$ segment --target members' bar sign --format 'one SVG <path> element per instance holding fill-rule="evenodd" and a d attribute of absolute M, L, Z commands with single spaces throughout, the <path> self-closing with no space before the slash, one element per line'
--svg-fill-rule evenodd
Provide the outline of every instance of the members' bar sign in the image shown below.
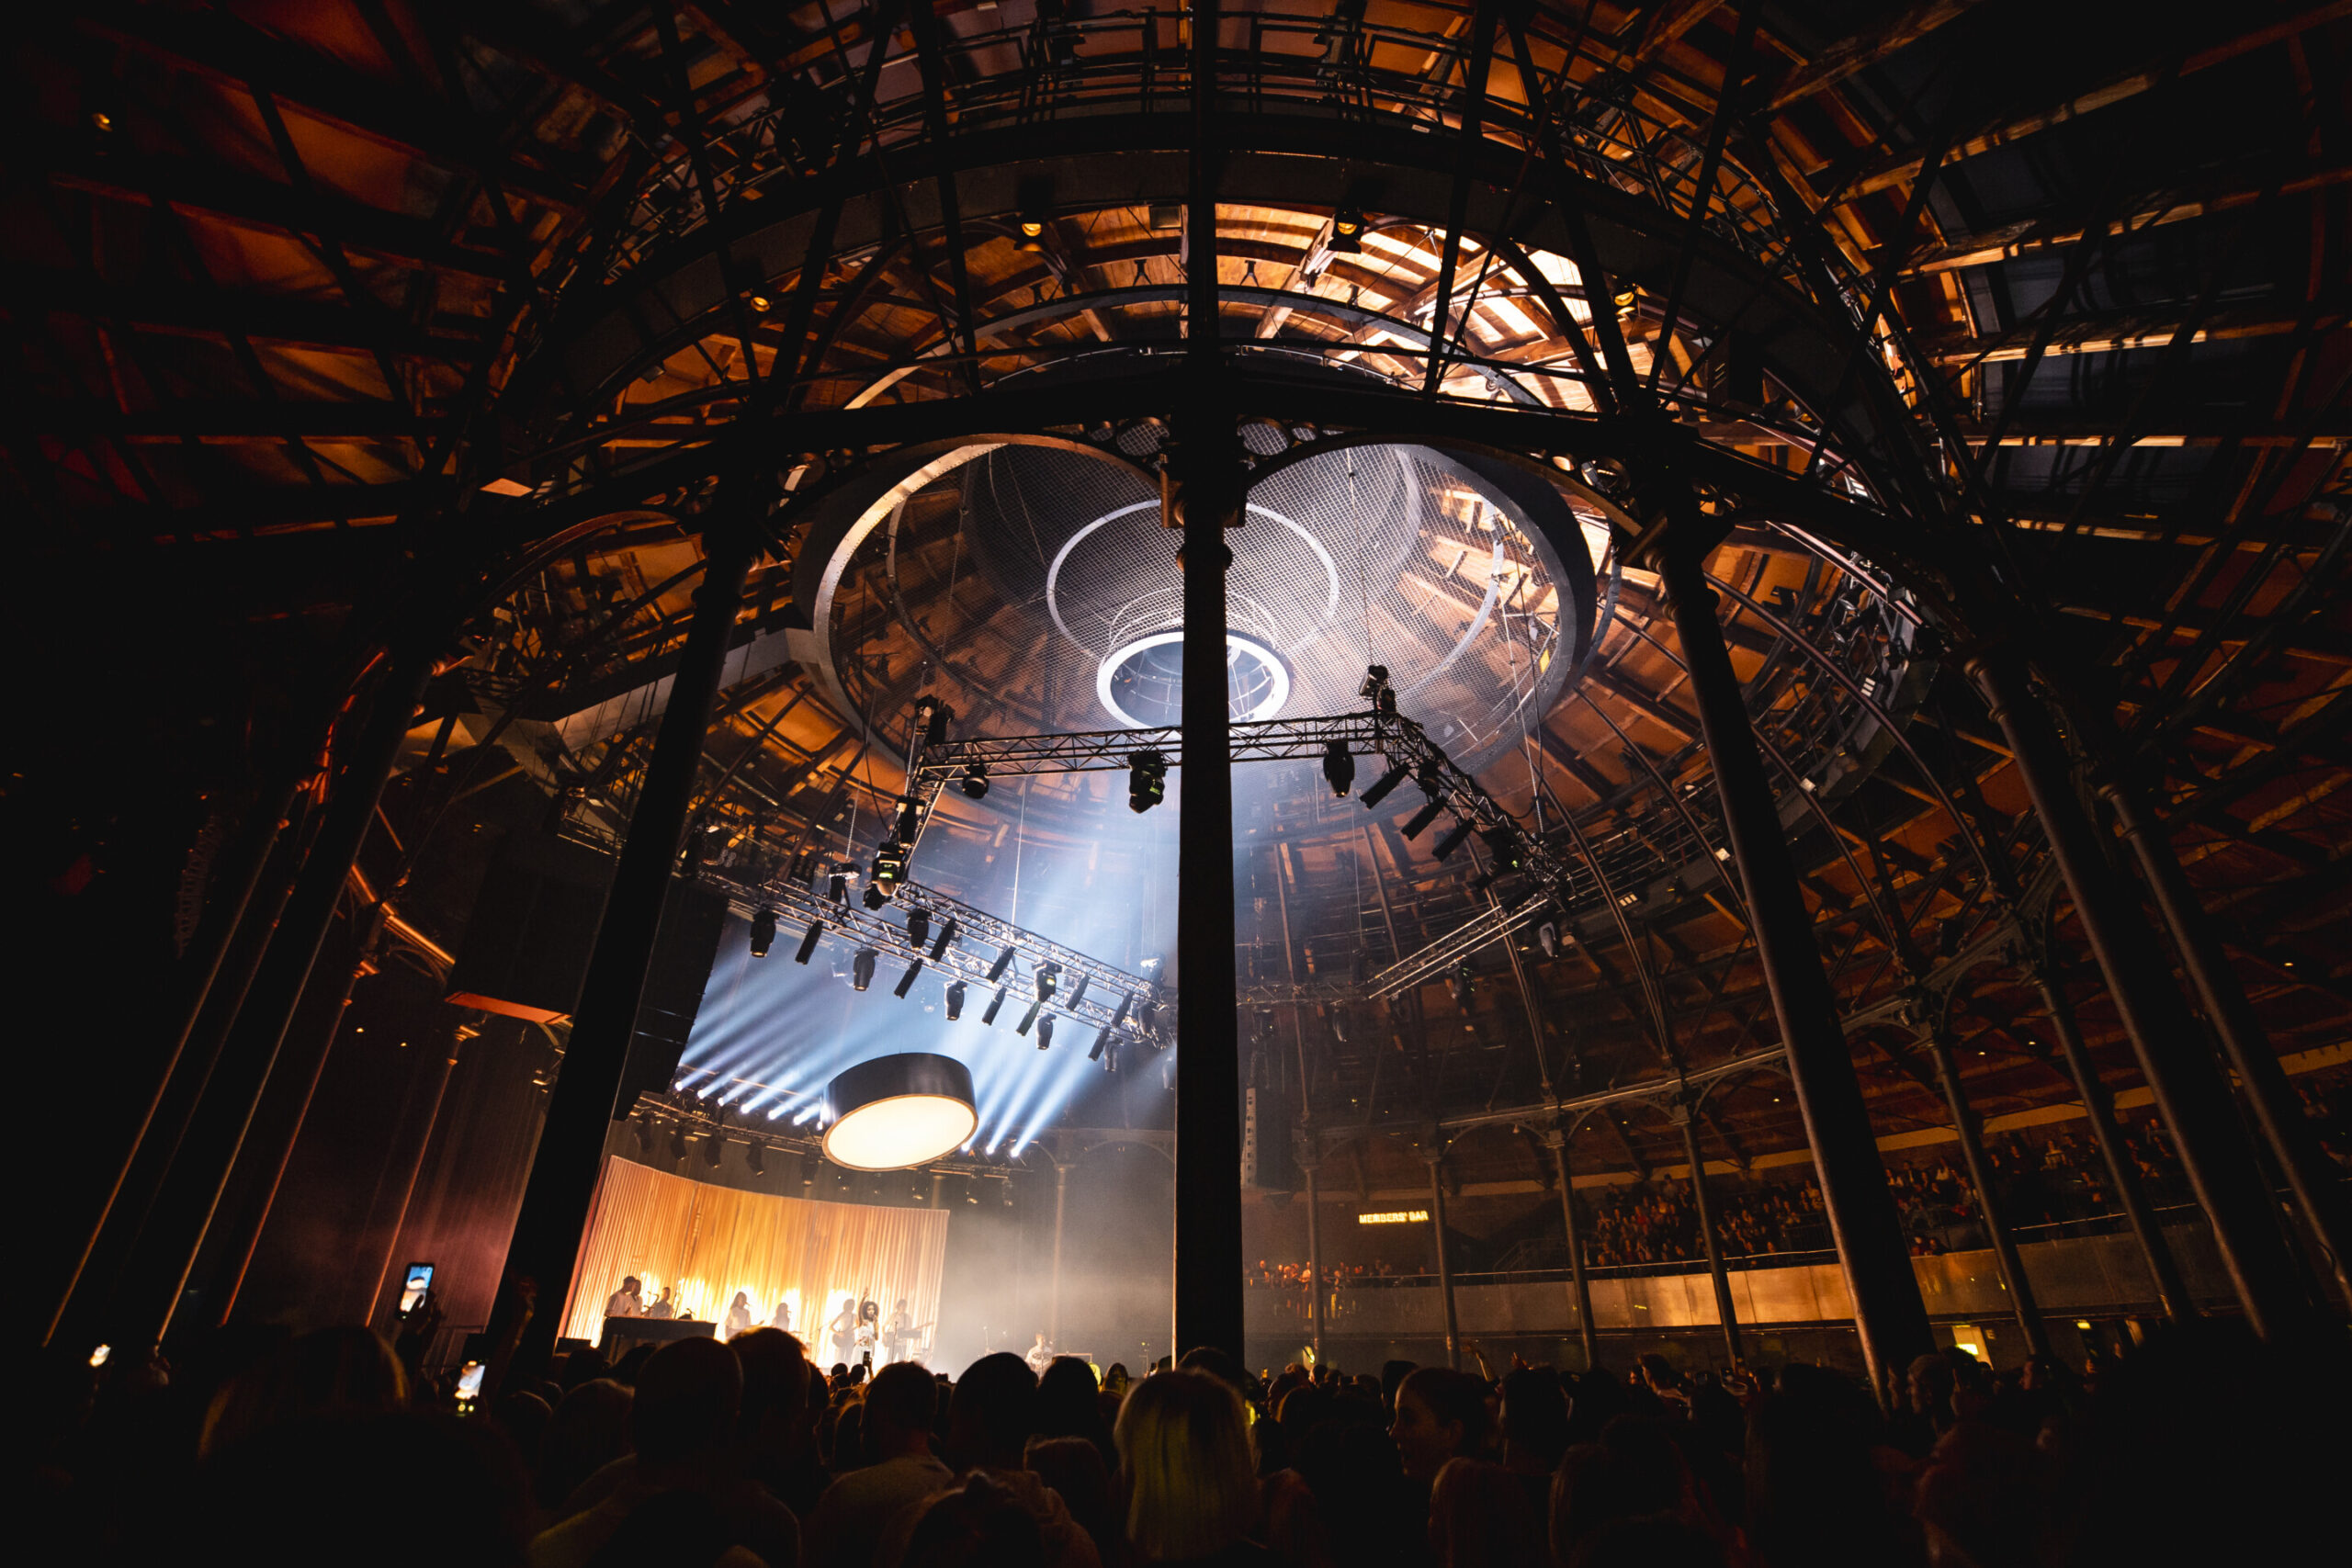
<path fill-rule="evenodd" d="M 1357 1216 L 1359 1224 L 1389 1224 L 1425 1222 L 1430 1217 L 1426 1209 L 1408 1210 L 1361 1213 Z"/>

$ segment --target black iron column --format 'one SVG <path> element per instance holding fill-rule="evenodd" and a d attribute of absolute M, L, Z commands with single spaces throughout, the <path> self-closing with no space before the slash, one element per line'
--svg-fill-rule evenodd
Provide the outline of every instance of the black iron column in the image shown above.
<path fill-rule="evenodd" d="M 2076 1087 L 2126 1219 L 2143 1252 L 2161 1311 L 2170 1320 L 2178 1321 L 2197 1315 L 2176 1259 L 2145 1196 L 2134 1161 L 2114 1116 L 2112 1100 L 2087 1054 L 2072 1007 L 2045 966 L 2035 963 L 2030 969 L 2069 1075 Z"/>
<path fill-rule="evenodd" d="M 1218 7 L 1215 0 L 1196 0 L 1191 8 L 1193 130 L 1183 240 L 1187 286 L 1185 405 L 1177 412 L 1170 467 L 1183 540 L 1183 665 L 1178 933 L 1179 964 L 1174 1301 L 1175 1352 L 1208 1346 L 1244 1359 L 1240 1171 L 1240 1111 L 1227 633 L 1226 527 L 1241 520 L 1247 484 L 1232 415 L 1220 396 L 1216 105 Z"/>
<path fill-rule="evenodd" d="M 602 1153 L 616 1100 L 732 632 L 749 569 L 760 552 L 769 492 L 748 486 L 718 504 L 726 510 L 706 535 L 707 556 L 690 626 L 607 898 L 562 1065 L 554 1087 L 508 1253 L 492 1323 L 493 1336 L 510 1332 L 524 1308 L 526 1283 L 537 1292 L 513 1364 L 526 1370 L 544 1365 L 560 1331 L 576 1261 L 601 1172 Z"/>
<path fill-rule="evenodd" d="M 1184 660 L 1179 859 L 1175 1321 L 1178 1353 L 1210 1345 L 1241 1357 L 1243 1330 L 1238 1043 L 1237 989 L 1233 807 L 1227 669 L 1226 525 L 1239 508 L 1238 443 L 1214 404 L 1191 421 L 1179 458 L 1178 502 L 1183 510 Z"/>
<path fill-rule="evenodd" d="M 2290 1328 L 2305 1316 L 2305 1306 L 2264 1179 L 2233 1106 L 2228 1084 L 2166 977 L 2165 958 L 2150 929 L 2106 859 L 2096 830 L 2074 793 L 2072 771 L 2053 721 L 2028 689 L 2023 660 L 2005 651 L 1979 648 L 1966 657 L 1965 667 L 2003 732 L 2109 990 L 2200 1206 L 2204 1210 L 2242 1308 L 2256 1332 L 2267 1337 Z"/>
<path fill-rule="evenodd" d="M 141 1307 L 157 1340 L 168 1330 L 201 1254 L 350 874 L 444 645 L 444 626 L 427 616 L 397 637 L 334 787 L 321 828 L 288 899 L 182 1148 L 166 1179 L 180 1197 L 182 1224 L 162 1229 L 158 1242 L 167 1247 L 169 1297 Z"/>
<path fill-rule="evenodd" d="M 1571 1300 L 1577 1319 L 1578 1339 L 1586 1360 L 1582 1371 L 1589 1371 L 1598 1364 L 1597 1330 L 1593 1318 L 1591 1298 L 1574 1203 L 1572 1176 L 1567 1152 L 1568 1132 L 1556 1126 L 1545 1130 L 1542 1137 L 1553 1155 L 1563 1214 L 1565 1237 L 1569 1258 Z"/>
<path fill-rule="evenodd" d="M 2347 1307 L 2352 1307 L 2352 1213 L 2348 1213 L 2342 1182 L 2314 1143 L 2296 1094 L 2200 901 L 2189 883 L 2168 837 L 2138 788 L 2110 780 L 2100 788 L 2139 863 L 2210 1023 L 2236 1073 L 2242 1092 L 2334 1274 Z"/>
<path fill-rule="evenodd" d="M 1920 1033 L 1929 1051 L 1976 1197 L 1980 1216 L 2004 1286 L 2032 1355 L 2047 1357 L 2050 1349 L 2046 1329 L 2030 1284 L 2003 1216 L 1982 1140 L 1980 1122 L 1965 1097 L 1947 1032 L 1932 1023 Z"/>
<path fill-rule="evenodd" d="M 1701 1235 L 1707 1262 L 1725 1350 L 1730 1365 L 1736 1368 L 1743 1360 L 1736 1315 L 1705 1178 L 1694 1106 L 1679 1104 L 1669 1107 L 1669 1117 L 1678 1124 L 1685 1149 Z"/>
<path fill-rule="evenodd" d="M 1786 1050 L 1789 1075 L 1812 1148 L 1826 1213 L 1849 1290 L 1872 1388 L 1883 1393 L 1913 1358 L 1933 1348 L 1928 1319 L 1798 880 L 1703 570 L 1703 549 L 1695 539 L 1669 537 L 1661 564 L 1758 949 Z"/>
<path fill-rule="evenodd" d="M 1441 1146 L 1437 1152 L 1423 1154 L 1430 1168 L 1431 1188 L 1430 1219 L 1433 1228 L 1443 1320 L 1447 1366 L 1459 1370 L 1459 1336 L 1457 1312 L 1448 1245 L 1446 1201 L 1443 1178 L 1444 1154 Z"/>

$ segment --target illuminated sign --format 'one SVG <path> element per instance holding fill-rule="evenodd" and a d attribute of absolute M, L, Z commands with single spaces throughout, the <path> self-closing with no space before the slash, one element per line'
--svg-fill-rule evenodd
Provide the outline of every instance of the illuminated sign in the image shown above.
<path fill-rule="evenodd" d="M 1387 1224 L 1426 1222 L 1430 1218 L 1428 1210 L 1414 1210 L 1361 1213 L 1357 1216 L 1359 1224 Z"/>

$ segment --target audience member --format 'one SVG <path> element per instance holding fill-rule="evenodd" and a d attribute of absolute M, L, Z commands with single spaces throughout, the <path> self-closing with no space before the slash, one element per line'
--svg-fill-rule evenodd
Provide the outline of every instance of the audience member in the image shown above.
<path fill-rule="evenodd" d="M 1480 1457 L 1486 1449 L 1489 1425 L 1485 1382 L 1471 1375 L 1443 1368 L 1425 1367 L 1409 1373 L 1397 1389 L 1391 1431 L 1407 1478 L 1426 1485 L 1432 1483 L 1447 1461 L 1459 1457 Z"/>
<path fill-rule="evenodd" d="M 634 1450 L 629 1428 L 633 1390 L 610 1380 L 594 1380 L 569 1392 L 557 1406 L 543 1446 L 535 1488 L 539 1503 L 554 1521 L 570 1516 L 568 1502 L 588 1479 L 605 1467 Z"/>
<path fill-rule="evenodd" d="M 544 1532 L 531 1543 L 531 1568 L 582 1568 L 599 1560 L 634 1514 L 655 1502 L 663 1538 L 714 1539 L 742 1549 L 771 1568 L 799 1562 L 799 1528 L 794 1514 L 763 1488 L 741 1476 L 733 1443 L 744 1390 L 743 1370 L 732 1348 L 712 1339 L 688 1338 L 665 1346 L 644 1366 L 631 1407 L 634 1460 L 615 1462 L 597 1473 L 607 1483 L 603 1499 Z M 632 1540 L 647 1531 L 642 1524 L 628 1533 Z"/>
<path fill-rule="evenodd" d="M 975 1472 L 957 1489 L 940 1493 L 906 1515 L 903 1531 L 895 1530 L 876 1559 L 877 1568 L 1033 1568 L 1042 1561 L 1051 1561 L 1036 1517 L 1014 1494 L 991 1476 Z"/>
<path fill-rule="evenodd" d="M 1447 1461 L 1439 1471 L 1431 1491 L 1429 1524 L 1429 1545 L 1439 1568 L 1542 1568 L 1546 1560 L 1544 1533 L 1537 1508 L 1519 1477 L 1497 1464 L 1472 1458 L 1458 1457 Z"/>
<path fill-rule="evenodd" d="M 1046 1568 L 1094 1568 L 1099 1561 L 1092 1540 L 1072 1517 L 1063 1498 L 1025 1468 L 1025 1447 L 1033 1429 L 1037 1380 L 1020 1357 L 1001 1351 L 976 1361 L 955 1385 L 950 1404 L 946 1457 L 961 1476 L 985 1475 L 1032 1514 L 1044 1545 Z"/>
<path fill-rule="evenodd" d="M 1121 1413 L 1115 1436 L 1121 1457 L 1120 1491 L 1126 1500 L 1125 1539 L 1136 1558 L 1144 1562 L 1201 1564 L 1234 1568 L 1272 1562 L 1272 1556 L 1247 1538 L 1259 1514 L 1259 1493 L 1250 1460 L 1243 1404 L 1232 1385 L 1204 1371 L 1182 1370 L 1149 1378 L 1131 1391 Z"/>
<path fill-rule="evenodd" d="M 879 1371 L 866 1392 L 862 1432 L 865 1463 L 836 1479 L 819 1500 L 807 1523 L 805 1562 L 808 1568 L 864 1568 L 872 1562 L 888 1524 L 899 1514 L 924 1497 L 953 1486 L 955 1474 L 932 1453 L 930 1436 L 937 1390 L 928 1371 L 910 1363 L 895 1363 Z"/>

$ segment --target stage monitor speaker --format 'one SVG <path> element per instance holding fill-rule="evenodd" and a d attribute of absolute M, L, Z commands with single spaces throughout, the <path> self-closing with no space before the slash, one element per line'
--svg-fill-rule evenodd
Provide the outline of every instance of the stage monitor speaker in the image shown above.
<path fill-rule="evenodd" d="M 514 833 L 503 840 L 485 877 L 453 965 L 447 1000 L 540 1023 L 569 1017 L 578 1007 L 613 871 L 612 857 L 587 847 L 538 834 Z M 616 1117 L 626 1117 L 640 1092 L 669 1088 L 701 1002 L 728 910 L 723 894 L 673 878 L 615 1110 Z"/>

